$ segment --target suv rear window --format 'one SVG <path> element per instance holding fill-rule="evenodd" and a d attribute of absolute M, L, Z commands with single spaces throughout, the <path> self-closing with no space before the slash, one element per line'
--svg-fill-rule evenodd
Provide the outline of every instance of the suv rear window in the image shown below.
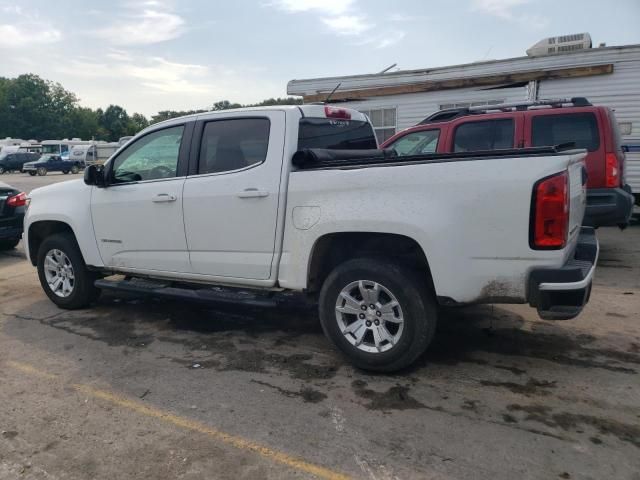
<path fill-rule="evenodd" d="M 594 151 L 598 149 L 600 145 L 600 141 L 598 127 L 595 115 L 592 113 L 574 113 L 570 114 L 537 115 L 532 118 L 532 146 L 536 147 L 541 146 L 550 146 L 559 145 L 565 143 L 574 143 L 576 148 L 584 148 L 590 151 Z"/>
<path fill-rule="evenodd" d="M 374 149 L 378 148 L 375 134 L 369 122 L 363 121 L 348 120 L 325 118 L 312 118 L 308 117 L 300 119 L 299 126 L 298 150 L 308 148 L 339 149 Z"/>
<path fill-rule="evenodd" d="M 454 151 L 457 152 L 508 149 L 513 148 L 514 142 L 514 123 L 512 119 L 499 119 L 492 120 L 469 122 L 464 123 L 457 127 L 455 131 L 454 142 Z"/>

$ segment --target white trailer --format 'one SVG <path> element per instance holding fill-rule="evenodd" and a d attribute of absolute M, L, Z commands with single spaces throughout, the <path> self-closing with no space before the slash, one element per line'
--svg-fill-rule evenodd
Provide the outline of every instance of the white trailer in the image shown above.
<path fill-rule="evenodd" d="M 323 101 L 330 96 L 330 101 L 368 114 L 375 128 L 379 141 L 384 141 L 398 131 L 414 125 L 436 111 L 447 108 L 488 105 L 546 98 L 585 97 L 595 105 L 603 105 L 614 109 L 624 144 L 630 149 L 627 154 L 626 181 L 636 195 L 640 195 L 640 81 L 640 45 L 634 45 L 591 48 L 590 36 L 586 33 L 545 39 L 530 49 L 529 56 L 436 68 L 339 77 L 292 80 L 288 83 L 287 94 L 303 96 L 305 103 Z M 547 45 L 546 51 L 540 48 L 542 43 Z"/>

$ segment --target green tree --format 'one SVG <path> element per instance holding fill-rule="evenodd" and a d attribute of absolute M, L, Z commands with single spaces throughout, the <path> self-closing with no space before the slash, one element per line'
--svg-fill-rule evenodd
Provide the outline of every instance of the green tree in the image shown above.
<path fill-rule="evenodd" d="M 139 113 L 135 113 L 131 116 L 128 129 L 129 135 L 134 135 L 136 134 L 148 126 L 149 126 L 149 120 L 143 115 Z"/>
<path fill-rule="evenodd" d="M 129 135 L 130 119 L 125 109 L 117 105 L 109 105 L 99 118 L 99 125 L 107 132 L 108 140 L 112 141 L 116 141 L 121 137 Z"/>

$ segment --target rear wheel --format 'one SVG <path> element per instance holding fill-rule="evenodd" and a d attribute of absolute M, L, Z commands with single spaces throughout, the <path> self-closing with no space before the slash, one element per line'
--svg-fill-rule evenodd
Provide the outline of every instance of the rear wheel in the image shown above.
<path fill-rule="evenodd" d="M 63 170 L 62 173 L 66 175 L 67 174 L 69 174 L 69 171 L 67 170 Z"/>
<path fill-rule="evenodd" d="M 17 246 L 21 239 L 17 238 L 15 239 L 8 239 L 0 240 L 0 251 L 9 250 L 13 249 Z"/>
<path fill-rule="evenodd" d="M 75 166 L 72 166 L 71 171 L 72 174 L 76 174 L 79 173 L 79 167 L 77 165 L 73 165 Z"/>
<path fill-rule="evenodd" d="M 39 167 L 37 170 L 37 174 L 40 176 L 45 176 L 47 173 L 47 169 L 44 167 Z"/>
<path fill-rule="evenodd" d="M 6 171 L 4 167 L 2 166 L 0 166 L 0 174 L 4 174 Z"/>
<path fill-rule="evenodd" d="M 36 172 L 34 171 L 28 171 L 29 175 L 31 176 L 35 176 L 36 174 Z"/>
<path fill-rule="evenodd" d="M 386 372 L 396 371 L 413 363 L 426 349 L 433 337 L 437 319 L 437 312 L 434 299 L 425 279 L 412 270 L 402 265 L 372 258 L 362 258 L 348 261 L 336 267 L 327 278 L 320 293 L 319 306 L 321 324 L 326 335 L 357 367 L 367 370 Z"/>
<path fill-rule="evenodd" d="M 94 286 L 94 281 L 98 278 L 97 274 L 88 270 L 73 235 L 67 234 L 56 234 L 45 239 L 39 248 L 37 260 L 38 274 L 41 285 L 50 300 L 58 306 L 65 309 L 76 309 L 85 307 L 98 298 L 100 290 Z"/>

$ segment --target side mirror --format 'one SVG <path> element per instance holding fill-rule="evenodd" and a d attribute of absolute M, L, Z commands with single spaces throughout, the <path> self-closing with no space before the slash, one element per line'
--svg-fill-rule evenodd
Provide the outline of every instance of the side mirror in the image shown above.
<path fill-rule="evenodd" d="M 104 170 L 103 166 L 99 165 L 90 165 L 84 169 L 84 180 L 85 184 L 90 185 L 96 186 L 100 188 L 105 187 Z"/>

